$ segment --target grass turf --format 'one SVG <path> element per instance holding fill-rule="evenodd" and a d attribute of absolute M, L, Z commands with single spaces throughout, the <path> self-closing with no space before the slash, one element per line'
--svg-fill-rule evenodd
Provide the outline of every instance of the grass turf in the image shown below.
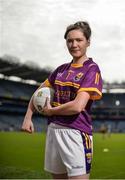
<path fill-rule="evenodd" d="M 51 178 L 50 174 L 44 171 L 44 161 L 45 139 L 45 133 L 40 133 L 28 134 L 20 132 L 1 132 L 0 135 L 0 178 L 3 179 L 24 179 L 22 178 L 29 179 L 49 179 Z M 92 164 L 91 179 L 125 179 L 125 134 L 112 134 L 110 138 L 108 137 L 107 136 L 104 140 L 101 134 L 94 134 L 94 156 Z M 109 151 L 104 153 L 103 149 L 108 149 Z"/>

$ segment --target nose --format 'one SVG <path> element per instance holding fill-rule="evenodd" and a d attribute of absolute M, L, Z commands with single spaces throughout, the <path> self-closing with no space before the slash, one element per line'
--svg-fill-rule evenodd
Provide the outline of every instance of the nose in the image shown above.
<path fill-rule="evenodd" d="M 72 47 L 77 47 L 77 41 L 74 40 L 72 43 Z"/>

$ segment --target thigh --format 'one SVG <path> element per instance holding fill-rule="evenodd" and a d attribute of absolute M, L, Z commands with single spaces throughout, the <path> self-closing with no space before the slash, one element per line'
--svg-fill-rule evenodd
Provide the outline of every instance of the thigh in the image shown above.
<path fill-rule="evenodd" d="M 90 135 L 82 134 L 80 131 L 72 129 L 63 129 L 59 131 L 58 130 L 56 138 L 58 142 L 59 152 L 63 162 L 66 167 L 67 171 L 69 177 L 80 176 L 80 175 L 89 174 L 91 166 L 92 154 L 92 141 L 89 136 Z"/>
<path fill-rule="evenodd" d="M 58 148 L 56 142 L 54 129 L 50 127 L 48 127 L 48 129 L 46 139 L 45 157 L 45 160 L 44 169 L 49 172 L 55 174 L 62 174 L 66 173 L 66 169 L 63 163 L 62 164 L 62 160 L 58 151 Z"/>

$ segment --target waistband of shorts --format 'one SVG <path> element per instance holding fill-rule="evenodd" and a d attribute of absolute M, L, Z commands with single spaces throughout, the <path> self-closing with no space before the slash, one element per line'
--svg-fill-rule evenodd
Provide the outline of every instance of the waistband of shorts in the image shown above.
<path fill-rule="evenodd" d="M 80 132 L 78 133 L 82 134 L 84 133 L 79 130 L 72 128 L 61 125 L 51 122 L 48 126 L 48 128 L 56 129 L 60 130 L 58 129 L 70 130 Z M 88 135 L 91 137 L 92 137 L 92 135 Z M 86 134 L 86 133 L 85 132 L 85 134 Z"/>
<path fill-rule="evenodd" d="M 68 127 L 54 123 L 50 123 L 48 127 L 55 129 L 74 129 L 69 127 Z"/>

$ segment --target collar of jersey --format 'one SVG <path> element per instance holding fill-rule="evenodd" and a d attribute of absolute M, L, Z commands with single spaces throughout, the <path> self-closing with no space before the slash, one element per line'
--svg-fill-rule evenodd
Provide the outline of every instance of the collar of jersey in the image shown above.
<path fill-rule="evenodd" d="M 88 63 L 91 59 L 92 58 L 88 58 L 88 60 L 86 60 L 83 64 L 79 64 L 73 63 L 73 60 L 71 63 L 71 67 L 77 68 L 82 67 L 83 67 L 84 64 Z"/>
<path fill-rule="evenodd" d="M 79 64 L 71 63 L 71 67 L 72 67 L 76 68 L 83 67 L 83 64 Z"/>

